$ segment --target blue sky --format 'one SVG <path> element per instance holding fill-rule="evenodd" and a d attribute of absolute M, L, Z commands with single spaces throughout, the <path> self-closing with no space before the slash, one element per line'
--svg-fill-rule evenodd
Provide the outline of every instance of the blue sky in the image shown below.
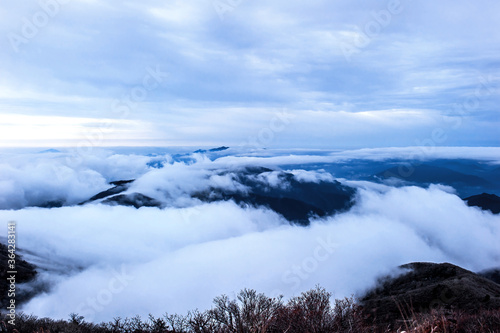
<path fill-rule="evenodd" d="M 500 64 L 500 4 L 496 1 L 414 1 L 406 0 L 374 1 L 333 1 L 319 0 L 314 2 L 245 0 L 137 1 L 58 0 L 22 1 L 5 0 L 0 7 L 0 146 L 37 146 L 114 145 L 177 146 L 246 145 L 250 147 L 323 148 L 353 148 L 428 145 L 449 146 L 499 146 Z"/>

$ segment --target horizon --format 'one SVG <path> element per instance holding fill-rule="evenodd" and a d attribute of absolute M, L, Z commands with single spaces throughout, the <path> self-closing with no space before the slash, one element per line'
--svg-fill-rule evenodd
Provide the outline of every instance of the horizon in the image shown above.
<path fill-rule="evenodd" d="M 324 298 L 361 296 L 380 287 L 382 275 L 396 279 L 409 271 L 401 265 L 417 262 L 447 262 L 475 273 L 493 274 L 500 271 L 500 1 L 320 0 L 315 1 L 179 0 L 31 0 L 0 3 L 0 221 L 0 257 L 6 257 L 10 276 L 0 281 L 0 317 L 8 310 L 10 333 L 16 319 L 51 318 L 35 328 L 47 332 L 49 321 L 70 317 L 69 325 L 125 318 L 156 316 L 199 309 L 209 314 L 214 298 L 249 289 L 290 300 L 317 285 L 327 289 Z M 447 267 L 430 265 L 445 272 L 435 287 L 421 285 L 434 273 L 427 270 L 402 293 L 412 293 L 418 284 L 423 291 L 417 300 L 424 312 L 449 293 L 435 289 L 445 281 L 459 281 L 451 292 L 461 296 L 470 279 L 446 277 Z M 471 290 L 472 300 L 460 297 L 461 302 L 443 301 L 461 313 L 465 306 L 500 304 L 497 292 Z M 377 302 L 363 309 L 369 314 L 384 313 Z M 392 314 L 408 322 L 400 308 Z"/>
<path fill-rule="evenodd" d="M 192 309 L 208 310 L 214 297 L 251 288 L 272 296 L 282 295 L 288 299 L 319 284 L 331 291 L 336 298 L 363 293 L 375 287 L 380 275 L 399 275 L 398 266 L 412 262 L 448 262 L 474 272 L 500 268 L 499 245 L 500 217 L 489 200 L 500 200 L 500 148 L 427 147 L 344 150 L 267 150 L 243 151 L 232 148 L 195 153 L 195 149 L 147 149 L 133 148 L 98 150 L 84 156 L 70 151 L 0 152 L 0 220 L 16 222 L 19 255 L 37 267 L 38 275 L 25 289 L 34 291 L 27 300 L 18 299 L 18 310 L 53 319 L 66 319 L 69 312 L 77 313 L 92 322 L 106 321 L 117 316 L 126 317 L 160 315 L 166 311 L 183 314 Z M 124 277 L 126 283 L 118 289 L 107 287 L 118 277 Z M 6 241 L 8 228 L 0 228 L 0 239 Z"/>

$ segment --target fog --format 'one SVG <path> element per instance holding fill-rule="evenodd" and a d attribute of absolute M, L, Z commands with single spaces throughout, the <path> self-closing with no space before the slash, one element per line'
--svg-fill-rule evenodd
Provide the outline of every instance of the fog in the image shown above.
<path fill-rule="evenodd" d="M 281 165 L 298 165 L 316 163 L 335 163 L 358 159 L 380 161 L 397 158 L 404 160 L 429 160 L 439 158 L 453 159 L 466 158 L 500 165 L 500 149 L 493 147 L 430 147 L 383 148 L 340 151 L 259 150 L 249 153 L 242 147 L 231 149 L 226 153 L 211 159 L 203 154 L 185 154 L 187 161 L 178 159 L 179 154 L 144 155 L 128 153 L 117 153 L 111 150 L 93 148 L 89 153 L 83 154 L 77 150 L 64 150 L 58 153 L 29 153 L 19 154 L 0 151 L 0 209 L 18 209 L 28 206 L 36 206 L 51 201 L 62 201 L 66 204 L 76 204 L 109 187 L 108 182 L 118 180 L 141 178 L 134 185 L 138 189 L 148 193 L 155 197 L 163 198 L 165 191 L 155 194 L 157 188 L 167 186 L 170 191 L 188 192 L 215 184 L 221 186 L 225 180 L 227 186 L 239 186 L 231 181 L 230 176 L 220 177 L 216 171 L 234 170 L 246 166 L 260 166 L 277 168 Z M 300 175 L 301 170 L 295 170 L 297 180 L 304 179 L 313 181 L 311 177 L 326 180 L 332 176 L 318 174 Z M 152 168 L 150 162 L 163 164 L 166 168 L 159 170 Z M 165 181 L 161 186 L 151 186 L 159 181 Z M 175 201 L 180 193 L 171 193 Z M 162 180 L 157 179 L 158 174 L 162 175 Z"/>
<path fill-rule="evenodd" d="M 233 296 L 242 288 L 252 288 L 272 296 L 283 294 L 287 299 L 319 284 L 332 292 L 335 298 L 361 294 L 374 285 L 378 276 L 394 272 L 398 265 L 416 261 L 449 262 L 474 271 L 500 266 L 500 217 L 466 205 L 449 187 L 434 184 L 427 188 L 408 186 L 399 188 L 364 181 L 339 180 L 345 184 L 357 188 L 355 204 L 349 211 L 324 218 L 314 218 L 308 227 L 293 226 L 277 213 L 265 208 L 243 207 L 231 202 L 204 203 L 190 197 L 191 193 L 212 186 L 246 190 L 234 177 L 235 168 L 244 164 L 238 157 L 222 157 L 213 161 L 201 154 L 186 164 L 165 156 L 166 166 L 157 170 L 146 165 L 151 157 L 105 154 L 74 167 L 68 166 L 62 156 L 34 157 L 30 155 L 6 159 L 2 166 L 2 176 L 0 221 L 17 221 L 17 246 L 43 268 L 38 281 L 51 285 L 47 292 L 39 295 L 24 306 L 23 311 L 41 316 L 67 318 L 73 311 L 92 321 L 110 320 L 114 317 L 186 312 L 197 308 L 203 310 L 210 308 L 213 298 L 224 293 Z M 95 203 L 49 209 L 24 206 L 38 202 L 43 198 L 64 197 L 69 203 L 83 200 L 109 187 L 108 180 L 138 178 L 127 192 L 140 192 L 161 200 L 168 205 L 163 209 L 143 207 L 139 209 Z M 300 181 L 333 181 L 336 176 L 325 172 L 293 169 L 291 173 Z M 261 181 L 271 186 L 283 186 L 275 170 L 260 175 Z M 0 232 L 3 237 L 7 232 L 6 226 Z"/>

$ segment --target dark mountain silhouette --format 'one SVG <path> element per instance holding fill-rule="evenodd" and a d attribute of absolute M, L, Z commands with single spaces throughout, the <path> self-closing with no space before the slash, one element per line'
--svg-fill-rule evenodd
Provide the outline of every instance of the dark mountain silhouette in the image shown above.
<path fill-rule="evenodd" d="M 393 178 L 403 180 L 407 185 L 426 186 L 432 183 L 438 183 L 452 186 L 464 197 L 484 192 L 500 195 L 500 168 L 489 162 L 466 159 L 439 159 L 423 161 L 417 160 L 388 159 L 377 161 L 354 159 L 332 163 L 323 163 L 280 166 L 284 169 L 295 169 L 316 170 L 323 169 L 339 178 L 345 178 L 351 180 L 359 180 L 378 181 Z"/>
<path fill-rule="evenodd" d="M 218 152 L 223 151 L 229 149 L 229 147 L 223 146 L 215 148 L 214 148 L 207 150 L 203 149 L 199 149 L 193 152 L 195 153 L 199 153 L 214 152 Z"/>
<path fill-rule="evenodd" d="M 63 200 L 54 200 L 48 201 L 39 205 L 38 206 L 38 207 L 45 208 L 56 208 L 63 207 L 66 203 L 66 201 L 62 199 Z"/>
<path fill-rule="evenodd" d="M 487 168 L 480 169 L 480 166 L 474 165 L 469 165 L 463 169 L 467 171 L 461 172 L 445 167 L 428 164 L 421 164 L 421 162 L 414 164 L 407 162 L 384 170 L 371 177 L 370 180 L 398 179 L 404 181 L 404 185 L 427 186 L 431 184 L 441 184 L 453 187 L 461 197 L 465 197 L 473 195 L 479 192 L 486 191 L 495 193 L 498 189 L 498 184 L 488 178 L 482 178 L 490 175 L 486 171 Z M 458 168 L 461 163 L 453 165 L 451 162 L 446 165 L 450 165 L 454 168 Z M 464 173 L 468 171 L 474 173 L 472 174 Z"/>
<path fill-rule="evenodd" d="M 471 313 L 481 310 L 490 309 L 500 309 L 500 285 L 480 275 L 448 263 L 437 264 L 433 263 L 410 263 L 399 267 L 408 271 L 395 278 L 387 277 L 379 279 L 379 286 L 366 294 L 360 300 L 366 314 L 376 322 L 383 323 L 393 323 L 399 320 L 411 317 L 413 313 L 426 313 L 433 309 L 441 308 L 453 310 L 461 310 Z"/>
<path fill-rule="evenodd" d="M 259 180 L 257 176 L 273 171 L 269 169 L 255 167 L 246 169 L 238 173 L 236 180 L 248 188 L 248 192 L 239 192 L 218 188 L 211 188 L 204 192 L 196 193 L 192 196 L 206 202 L 211 202 L 223 200 L 233 200 L 238 204 L 267 207 L 284 216 L 288 220 L 303 225 L 309 225 L 309 218 L 315 216 L 321 217 L 349 209 L 352 205 L 355 190 L 336 181 L 332 182 L 300 182 L 296 180 L 293 174 L 281 171 L 278 175 L 279 185 L 274 187 Z"/>
<path fill-rule="evenodd" d="M 109 198 L 105 199 L 102 203 L 110 205 L 132 206 L 136 208 L 145 207 L 161 207 L 162 203 L 152 198 L 147 196 L 140 193 L 132 193 L 125 195 L 123 194 L 115 195 Z"/>
<path fill-rule="evenodd" d="M 488 210 L 495 214 L 500 214 L 500 197 L 494 194 L 482 193 L 482 194 L 469 197 L 464 199 L 469 206 L 474 206 L 479 207 L 484 210 Z"/>
<path fill-rule="evenodd" d="M 103 191 L 93 196 L 89 199 L 85 201 L 80 203 L 79 205 L 83 205 L 87 203 L 112 196 L 123 192 L 127 190 L 130 186 L 130 184 L 135 180 L 122 180 L 118 181 L 110 182 L 111 185 L 115 185 L 115 186 L 105 191 Z"/>
<path fill-rule="evenodd" d="M 309 224 L 309 218 L 314 216 L 323 217 L 341 211 L 347 210 L 352 206 L 355 190 L 336 181 L 332 182 L 321 181 L 317 182 L 300 182 L 296 180 L 293 174 L 280 171 L 277 176 L 280 181 L 274 187 L 265 181 L 265 175 L 274 170 L 258 167 L 251 167 L 231 172 L 235 176 L 234 180 L 248 189 L 246 192 L 232 191 L 226 189 L 213 187 L 201 192 L 193 193 L 192 196 L 204 202 L 209 202 L 233 200 L 240 205 L 263 206 L 273 210 L 292 222 L 304 225 Z M 133 206 L 137 208 L 144 207 L 163 207 L 167 205 L 141 193 L 120 194 L 128 189 L 133 180 L 126 180 L 111 183 L 114 187 L 99 193 L 79 205 L 101 200 L 103 204 Z M 228 173 L 223 171 L 222 175 Z"/>
<path fill-rule="evenodd" d="M 82 205 L 99 200 L 104 199 L 102 202 L 104 204 L 113 205 L 132 206 L 136 208 L 145 207 L 160 207 L 162 206 L 161 202 L 140 193 L 119 194 L 126 191 L 134 180 L 121 180 L 112 182 L 110 184 L 115 186 L 105 191 L 100 192 L 89 199 L 79 204 Z"/>
<path fill-rule="evenodd" d="M 449 185 L 459 184 L 471 186 L 484 186 L 489 184 L 488 181 L 478 176 L 461 173 L 447 168 L 423 164 L 421 165 L 414 165 L 408 164 L 390 168 L 377 174 L 378 177 L 383 178 L 396 178 L 410 182 L 423 183 L 431 184 L 432 183 L 439 183 Z"/>

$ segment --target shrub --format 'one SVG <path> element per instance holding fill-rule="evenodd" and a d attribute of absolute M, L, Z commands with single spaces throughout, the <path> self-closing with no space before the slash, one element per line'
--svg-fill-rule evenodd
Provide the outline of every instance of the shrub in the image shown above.
<path fill-rule="evenodd" d="M 332 308 L 330 300 L 332 295 L 319 286 L 289 300 L 285 305 L 281 297 L 270 298 L 253 290 L 247 289 L 242 290 L 233 301 L 226 294 L 215 298 L 213 308 L 203 312 L 197 310 L 190 312 L 185 316 L 167 313 L 162 317 L 156 318 L 151 314 L 147 320 L 136 317 L 123 319 L 119 317 L 107 323 L 96 324 L 87 322 L 77 314 L 70 314 L 69 321 L 48 319 L 22 313 L 17 314 L 15 328 L 6 324 L 6 318 L 0 317 L 0 332 L 17 333 L 188 333 L 296 333 L 363 332 L 400 332 L 405 331 L 418 333 L 437 333 L 500 332 L 500 310 L 484 310 L 473 313 L 445 310 L 437 310 L 424 314 L 416 314 L 410 309 L 410 316 L 403 321 L 398 321 L 388 324 L 377 324 L 365 322 L 362 309 L 353 297 L 336 300 Z"/>

